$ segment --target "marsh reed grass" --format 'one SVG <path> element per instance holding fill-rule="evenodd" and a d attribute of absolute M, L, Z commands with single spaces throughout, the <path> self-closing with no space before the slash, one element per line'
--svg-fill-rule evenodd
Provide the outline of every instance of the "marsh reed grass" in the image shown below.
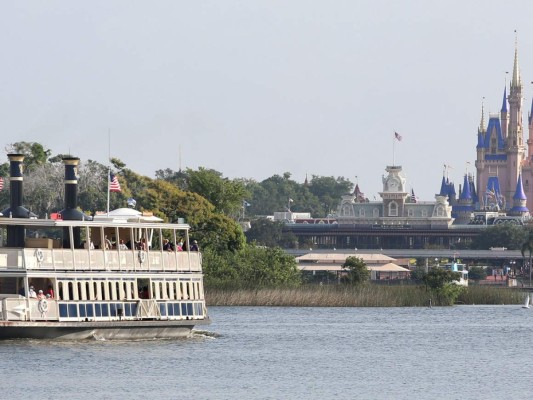
<path fill-rule="evenodd" d="M 355 287 L 340 285 L 330 285 L 322 286 L 312 285 L 295 288 L 270 288 L 250 289 L 206 288 L 205 296 L 208 306 L 268 306 L 291 307 L 413 307 L 428 306 L 431 298 L 433 306 L 439 306 L 439 300 L 422 286 L 385 286 L 372 284 L 359 287 Z M 463 291 L 458 300 L 458 304 L 521 304 L 525 296 L 524 292 L 517 289 L 476 286 L 470 286 Z"/>

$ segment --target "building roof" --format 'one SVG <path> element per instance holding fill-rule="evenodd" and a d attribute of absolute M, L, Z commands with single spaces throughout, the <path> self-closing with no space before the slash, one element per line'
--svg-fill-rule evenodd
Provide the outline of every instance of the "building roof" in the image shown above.
<path fill-rule="evenodd" d="M 299 270 L 304 271 L 324 271 L 333 272 L 348 271 L 342 267 L 342 264 L 318 263 L 308 264 L 304 263 L 298 265 Z M 367 269 L 371 271 L 384 272 L 409 272 L 410 270 L 393 263 L 388 263 L 381 265 L 366 265 Z"/>
<path fill-rule="evenodd" d="M 320 253 L 309 253 L 302 256 L 295 258 L 299 262 L 318 262 L 322 264 L 330 264 L 337 263 L 341 264 L 345 262 L 348 257 L 354 256 L 359 258 L 363 260 L 367 264 L 382 264 L 390 262 L 395 260 L 395 259 L 380 253 L 368 254 L 360 254 L 356 253 L 352 254 L 342 253 Z"/>
<path fill-rule="evenodd" d="M 393 263 L 388 263 L 384 265 L 374 266 L 367 266 L 368 269 L 372 271 L 387 272 L 409 272 L 410 270 L 406 268 L 400 266 Z"/>

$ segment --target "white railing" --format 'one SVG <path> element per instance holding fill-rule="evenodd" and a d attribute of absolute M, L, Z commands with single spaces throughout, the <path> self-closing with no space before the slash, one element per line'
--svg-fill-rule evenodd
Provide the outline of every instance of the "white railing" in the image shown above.
<path fill-rule="evenodd" d="M 2 320 L 19 321 L 51 321 L 58 320 L 57 308 L 56 301 L 51 299 L 47 299 L 41 302 L 40 300 L 21 297 L 9 297 L 1 300 L 1 308 L 0 319 Z"/>
<path fill-rule="evenodd" d="M 60 249 L 35 249 L 31 248 L 17 249 L 0 248 L 0 269 L 54 270 L 91 271 L 122 271 L 187 272 L 201 272 L 201 252 L 181 252 L 125 250 L 126 251 L 112 250 Z"/>

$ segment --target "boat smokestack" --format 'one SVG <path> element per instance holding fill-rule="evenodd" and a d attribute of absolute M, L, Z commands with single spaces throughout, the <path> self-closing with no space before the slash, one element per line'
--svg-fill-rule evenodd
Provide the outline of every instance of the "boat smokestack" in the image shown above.
<path fill-rule="evenodd" d="M 87 218 L 82 212 L 77 209 L 78 185 L 78 167 L 80 159 L 75 157 L 66 157 L 62 159 L 65 167 L 65 176 L 64 180 L 65 188 L 65 208 L 60 212 L 62 220 L 83 220 Z"/>
<path fill-rule="evenodd" d="M 35 217 L 37 216 L 22 206 L 23 196 L 23 166 L 24 154 L 7 154 L 10 162 L 10 207 L 2 211 L 3 218 L 26 218 Z M 7 247 L 24 247 L 25 237 L 25 228 L 22 226 L 7 226 Z"/>
<path fill-rule="evenodd" d="M 79 158 L 75 157 L 66 157 L 62 159 L 65 167 L 65 176 L 64 180 L 65 188 L 65 208 L 60 212 L 62 220 L 83 220 L 87 218 L 81 211 L 77 209 L 78 185 L 78 172 Z M 74 248 L 80 248 L 84 246 L 81 239 L 81 231 L 80 227 L 75 227 L 73 230 Z M 63 237 L 63 248 L 70 248 L 70 237 L 68 232 L 68 228 L 64 228 Z"/>

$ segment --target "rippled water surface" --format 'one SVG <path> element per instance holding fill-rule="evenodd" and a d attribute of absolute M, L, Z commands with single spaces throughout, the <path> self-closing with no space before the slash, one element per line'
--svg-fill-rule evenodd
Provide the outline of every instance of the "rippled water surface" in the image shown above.
<path fill-rule="evenodd" d="M 0 363 L 2 369 L 1 398 L 14 399 L 261 399 L 496 399 L 526 398 L 531 392 L 533 309 L 523 309 L 519 306 L 459 306 L 447 308 L 293 308 L 210 307 L 212 323 L 204 333 L 198 332 L 189 339 L 122 342 L 102 341 L 65 342 L 22 340 L 0 342 Z"/>

